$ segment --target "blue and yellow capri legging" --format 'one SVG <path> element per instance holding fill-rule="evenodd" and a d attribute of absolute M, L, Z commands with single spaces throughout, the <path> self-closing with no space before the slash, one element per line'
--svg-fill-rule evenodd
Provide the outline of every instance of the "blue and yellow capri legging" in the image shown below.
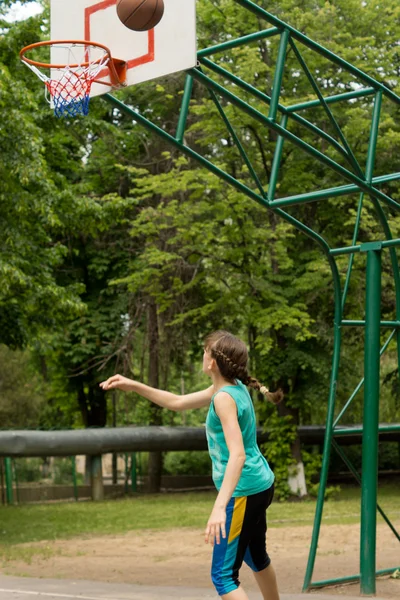
<path fill-rule="evenodd" d="M 220 597 L 237 589 L 240 584 L 238 577 L 240 568 L 243 561 L 254 571 L 258 572 L 268 567 L 271 562 L 266 550 L 266 533 L 267 529 L 266 510 L 273 498 L 274 486 L 266 490 L 252 496 L 231 498 L 226 509 L 226 538 L 221 538 L 220 545 L 214 545 L 211 574 L 213 583 Z"/>

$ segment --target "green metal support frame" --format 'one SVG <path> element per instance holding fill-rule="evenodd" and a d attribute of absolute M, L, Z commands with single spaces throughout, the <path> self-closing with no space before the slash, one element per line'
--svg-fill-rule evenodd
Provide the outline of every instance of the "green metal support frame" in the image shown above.
<path fill-rule="evenodd" d="M 169 133 L 117 98 L 109 94 L 104 96 L 114 107 L 170 144 L 243 194 L 276 214 L 317 243 L 329 263 L 333 280 L 334 311 L 332 368 L 327 408 L 325 441 L 314 525 L 303 589 L 360 580 L 361 593 L 369 596 L 375 594 L 375 576 L 393 572 L 397 567 L 376 572 L 377 452 L 379 429 L 379 370 L 380 358 L 395 337 L 397 342 L 397 352 L 400 359 L 400 274 L 396 251 L 400 239 L 393 239 L 383 206 L 390 211 L 400 211 L 400 204 L 381 190 L 381 186 L 400 179 L 400 172 L 374 176 L 375 157 L 378 138 L 382 99 L 400 106 L 400 97 L 384 85 L 249 0 L 231 0 L 257 16 L 259 22 L 269 25 L 265 29 L 198 51 L 198 65 L 187 73 L 175 136 Z M 363 452 L 360 554 L 360 574 L 326 581 L 312 582 L 322 516 L 331 448 L 339 448 L 334 437 L 353 433 L 354 428 L 339 428 L 338 423 L 360 389 L 364 388 Z M 194 82 L 207 90 L 231 138 L 248 170 L 252 185 L 236 178 L 187 145 L 185 139 Z M 325 239 L 286 211 L 289 207 L 357 193 L 359 197 L 357 213 L 351 247 L 331 248 Z M 292 144 L 341 177 L 342 185 L 283 198 L 275 198 L 281 167 L 284 143 Z M 272 87 L 270 95 L 242 80 L 218 62 L 218 56 L 236 48 L 279 37 L 279 43 Z M 365 375 L 335 420 L 335 402 L 339 368 L 342 328 L 365 327 Z M 276 134 L 275 152 L 267 187 L 251 161 L 224 108 L 227 104 L 233 106 Z M 333 104 L 347 102 L 356 99 L 374 102 L 367 157 L 365 168 L 359 163 L 330 108 Z M 326 96 L 320 89 L 301 52 L 304 46 L 358 79 L 361 85 L 357 90 Z M 354 258 L 359 252 L 366 252 L 367 258 L 365 319 L 347 320 L 343 318 Z M 289 49 L 296 58 L 299 70 L 304 73 L 316 97 L 309 101 L 285 106 L 282 97 L 282 83 Z M 396 295 L 396 314 L 393 320 L 380 320 L 381 254 L 387 248 L 390 254 Z M 383 232 L 383 238 L 371 244 L 357 244 L 366 193 L 371 200 Z M 315 134 L 344 160 L 346 167 L 290 131 L 291 122 Z M 324 111 L 336 138 L 300 113 L 319 107 Z M 342 289 L 336 258 L 350 254 L 346 279 Z M 380 330 L 387 327 L 394 329 L 385 343 L 380 349 Z M 266 105 L 266 110 L 257 110 L 243 95 L 249 96 Z M 400 537 L 385 515 L 385 519 L 399 541 Z M 346 457 L 345 462 L 355 474 Z"/>

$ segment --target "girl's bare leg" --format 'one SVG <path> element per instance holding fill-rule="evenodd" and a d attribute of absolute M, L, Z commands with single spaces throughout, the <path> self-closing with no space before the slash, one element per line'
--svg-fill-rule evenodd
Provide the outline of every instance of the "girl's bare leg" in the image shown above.
<path fill-rule="evenodd" d="M 261 571 L 253 573 L 264 600 L 279 600 L 279 593 L 275 571 L 271 563 L 267 568 Z M 248 597 L 241 585 L 238 589 L 220 597 L 224 600 L 248 600 Z"/>
<path fill-rule="evenodd" d="M 223 595 L 220 597 L 224 600 L 248 600 L 248 596 L 247 595 L 241 586 L 240 587 L 233 591 Z"/>
<path fill-rule="evenodd" d="M 261 571 L 257 572 L 253 572 L 255 578 L 263 597 L 263 600 L 279 600 L 279 594 L 275 572 L 271 563 L 268 567 Z M 238 600 L 242 600 L 239 596 Z"/>

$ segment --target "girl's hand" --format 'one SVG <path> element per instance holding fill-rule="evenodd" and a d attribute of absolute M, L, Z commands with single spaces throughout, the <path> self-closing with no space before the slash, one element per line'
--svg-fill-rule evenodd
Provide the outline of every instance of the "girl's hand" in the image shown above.
<path fill-rule="evenodd" d="M 106 391 L 113 389 L 119 389 L 123 391 L 133 391 L 134 381 L 123 376 L 118 374 L 117 374 L 104 381 L 99 384 L 102 389 Z"/>
<path fill-rule="evenodd" d="M 226 538 L 226 532 L 225 528 L 226 520 L 226 509 L 221 507 L 214 506 L 206 527 L 205 534 L 205 543 L 210 543 L 213 547 L 215 543 L 220 544 L 222 533 L 222 538 Z"/>

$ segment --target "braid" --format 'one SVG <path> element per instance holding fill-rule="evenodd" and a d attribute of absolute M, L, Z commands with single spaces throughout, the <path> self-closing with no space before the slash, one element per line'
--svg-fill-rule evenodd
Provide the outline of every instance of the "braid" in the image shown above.
<path fill-rule="evenodd" d="M 249 381 L 245 384 L 248 386 L 259 391 L 266 399 L 274 404 L 279 404 L 282 400 L 284 396 L 282 389 L 279 389 L 275 392 L 271 392 L 255 378 L 249 376 Z"/>
<path fill-rule="evenodd" d="M 226 377 L 227 379 L 232 380 L 236 378 L 236 374 L 239 367 L 223 352 L 217 349 L 213 349 L 212 354 L 215 358 L 219 369 L 222 375 Z"/>
<path fill-rule="evenodd" d="M 266 399 L 274 404 L 280 403 L 283 398 L 283 392 L 280 388 L 275 392 L 271 392 L 255 378 L 249 375 L 246 365 L 238 365 L 221 350 L 213 348 L 211 351 L 212 356 L 215 358 L 219 369 L 221 373 L 226 379 L 231 380 L 239 379 L 243 384 L 260 392 Z"/>

